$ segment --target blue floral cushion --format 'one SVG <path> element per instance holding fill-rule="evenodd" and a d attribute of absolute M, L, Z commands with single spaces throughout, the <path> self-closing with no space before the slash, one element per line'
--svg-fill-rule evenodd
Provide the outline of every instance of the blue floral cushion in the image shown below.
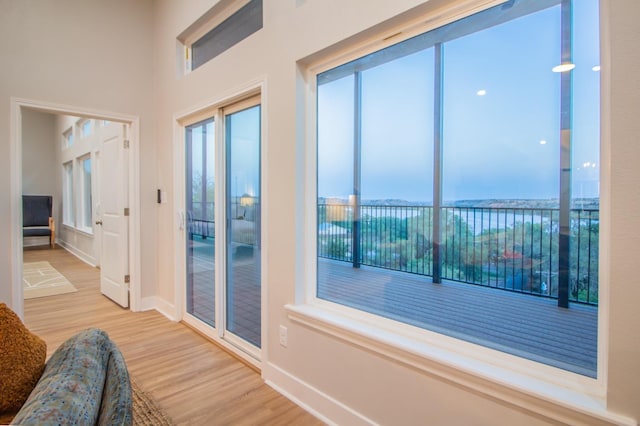
<path fill-rule="evenodd" d="M 124 359 L 117 347 L 116 350 L 112 350 L 109 359 L 108 364 L 106 381 L 103 393 L 98 422 L 99 425 L 128 425 L 132 424 L 132 394 L 131 383 Z"/>
<path fill-rule="evenodd" d="M 129 378 L 125 363 L 119 350 L 104 331 L 97 329 L 88 329 L 70 338 L 60 346 L 48 361 L 43 375 L 24 405 L 13 421 L 16 425 L 60 425 L 131 424 L 131 390 Z"/>

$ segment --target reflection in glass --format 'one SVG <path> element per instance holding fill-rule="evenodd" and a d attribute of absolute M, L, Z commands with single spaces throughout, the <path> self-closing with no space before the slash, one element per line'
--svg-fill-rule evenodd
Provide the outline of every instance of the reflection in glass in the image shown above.
<path fill-rule="evenodd" d="M 225 116 L 227 168 L 227 187 L 226 191 L 227 231 L 226 311 L 226 329 L 255 346 L 260 347 L 261 339 L 260 228 L 260 106 L 256 106 Z"/>
<path fill-rule="evenodd" d="M 215 240 L 214 227 L 215 218 L 214 209 L 215 182 L 214 177 L 215 152 L 214 145 L 214 122 L 212 118 L 186 128 L 186 223 L 187 307 L 187 312 L 193 315 L 211 326 L 215 326 L 214 253 Z"/>

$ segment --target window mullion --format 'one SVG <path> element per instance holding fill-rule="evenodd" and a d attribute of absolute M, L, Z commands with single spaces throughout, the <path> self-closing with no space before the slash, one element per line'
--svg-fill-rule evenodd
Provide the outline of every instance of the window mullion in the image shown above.
<path fill-rule="evenodd" d="M 434 150 L 433 160 L 434 164 L 433 171 L 433 223 L 432 248 L 433 252 L 432 265 L 432 273 L 433 283 L 440 283 L 442 272 L 441 249 L 441 218 L 442 196 L 442 155 L 443 133 L 443 50 L 442 43 L 436 43 L 434 51 Z"/>
<path fill-rule="evenodd" d="M 357 71 L 354 75 L 354 157 L 353 159 L 354 163 L 353 167 L 354 171 L 353 200 L 350 204 L 353 210 L 352 213 L 352 261 L 354 269 L 360 267 L 361 230 L 360 225 L 361 185 L 362 128 L 362 77 L 361 72 Z"/>
<path fill-rule="evenodd" d="M 560 160 L 559 233 L 558 284 L 558 306 L 568 308 L 570 272 L 570 238 L 571 170 L 571 133 L 572 111 L 571 105 L 572 93 L 572 72 L 561 72 L 561 81 Z M 572 8 L 571 0 L 563 0 L 561 7 L 561 64 L 567 64 L 572 63 Z"/>

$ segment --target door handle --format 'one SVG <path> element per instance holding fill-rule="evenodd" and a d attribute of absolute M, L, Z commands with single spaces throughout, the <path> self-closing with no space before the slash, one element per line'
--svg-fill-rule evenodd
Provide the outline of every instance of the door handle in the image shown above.
<path fill-rule="evenodd" d="M 97 225 L 101 225 L 103 224 L 102 220 L 98 220 L 94 223 Z"/>

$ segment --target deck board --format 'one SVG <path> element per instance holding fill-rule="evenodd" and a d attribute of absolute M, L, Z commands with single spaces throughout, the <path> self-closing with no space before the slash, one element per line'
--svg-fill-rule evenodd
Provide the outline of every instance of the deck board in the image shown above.
<path fill-rule="evenodd" d="M 318 263 L 318 297 L 406 323 L 561 368 L 595 378 L 597 363 L 597 307 L 572 304 L 569 309 L 559 308 L 555 300 L 546 298 L 485 287 L 455 282 L 432 283 L 430 277 L 369 267 L 353 268 L 351 263 L 322 259 Z"/>
<path fill-rule="evenodd" d="M 392 319 L 544 363 L 595 378 L 597 363 L 597 307 L 572 303 L 569 309 L 559 308 L 555 299 L 451 281 L 433 285 L 431 277 L 366 266 L 354 269 L 350 263 L 320 258 L 318 265 L 318 297 Z M 238 314 L 234 326 L 243 336 L 250 336 L 252 342 L 260 342 L 260 292 L 252 283 L 256 281 L 257 270 L 239 267 L 234 311 Z M 213 288 L 204 278 L 194 289 L 196 315 L 205 317 L 213 315 Z M 213 278 L 213 262 L 199 258 L 199 272 Z"/>

